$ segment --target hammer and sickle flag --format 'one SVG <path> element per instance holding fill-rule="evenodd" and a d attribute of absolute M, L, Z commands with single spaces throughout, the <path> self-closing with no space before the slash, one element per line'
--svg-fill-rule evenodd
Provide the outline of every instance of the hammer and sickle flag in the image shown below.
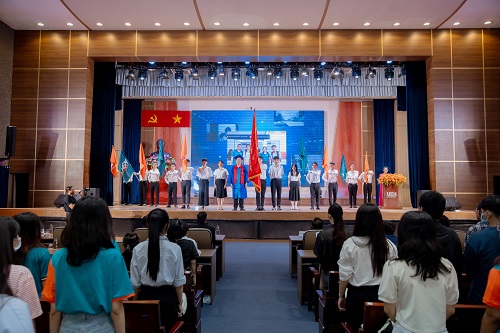
<path fill-rule="evenodd" d="M 144 127 L 190 127 L 191 113 L 190 111 L 164 110 L 141 110 L 141 126 Z"/>

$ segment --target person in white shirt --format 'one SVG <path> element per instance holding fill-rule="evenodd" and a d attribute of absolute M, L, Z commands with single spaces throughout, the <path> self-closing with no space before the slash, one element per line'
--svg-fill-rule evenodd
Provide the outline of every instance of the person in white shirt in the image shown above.
<path fill-rule="evenodd" d="M 141 173 L 139 172 L 135 172 L 134 175 L 138 177 L 139 183 L 139 191 L 140 201 L 139 206 L 146 206 L 147 195 L 148 183 L 147 178 L 143 178 Z"/>
<path fill-rule="evenodd" d="M 306 180 L 309 182 L 310 186 L 310 202 L 311 206 L 310 209 L 314 211 L 314 206 L 316 203 L 316 209 L 319 210 L 320 208 L 320 188 L 321 170 L 318 170 L 318 166 L 317 162 L 313 162 L 312 166 L 313 168 L 312 170 L 308 170 L 308 175 L 307 173 Z"/>
<path fill-rule="evenodd" d="M 170 164 L 170 170 L 166 172 L 165 177 L 164 176 L 165 181 L 168 185 L 168 203 L 167 208 L 171 208 L 172 202 L 174 205 L 176 209 L 177 207 L 177 189 L 178 183 L 180 179 L 180 171 L 176 169 L 176 165 L 177 164 L 174 163 Z"/>
<path fill-rule="evenodd" d="M 205 157 L 202 160 L 202 166 L 197 169 L 197 174 L 196 174 L 199 179 L 199 200 L 198 205 L 203 209 L 209 205 L 209 180 L 212 174 L 211 168 L 207 166 L 208 161 Z"/>
<path fill-rule="evenodd" d="M 395 245 L 385 238 L 382 215 L 378 207 L 370 202 L 361 206 L 356 214 L 353 235 L 345 241 L 342 247 L 338 261 L 339 269 L 339 295 L 338 306 L 341 311 L 347 311 L 347 320 L 354 330 L 358 331 L 363 319 L 364 309 L 364 302 L 376 302 L 378 298 L 378 291 L 382 276 L 384 265 L 387 261 L 397 258 L 397 249 Z M 346 296 L 346 288 L 348 291 Z"/>
<path fill-rule="evenodd" d="M 455 305 L 458 301 L 459 294 L 457 276 L 452 263 L 440 255 L 436 224 L 430 215 L 424 212 L 410 211 L 403 215 L 399 224 L 398 231 L 399 248 L 398 259 L 386 262 L 383 269 L 378 295 L 379 300 L 384 301 L 384 310 L 390 319 L 395 323 L 393 332 L 447 332 L 446 321 L 455 311 Z"/>
<path fill-rule="evenodd" d="M 369 168 L 368 172 L 362 172 L 358 179 L 363 183 L 363 187 L 364 203 L 371 202 L 372 192 L 372 185 L 374 177 L 374 172 L 370 169 Z"/>
<path fill-rule="evenodd" d="M 246 147 L 244 152 L 243 153 L 243 164 L 245 165 L 249 165 L 250 157 L 250 144 L 246 144 Z"/>
<path fill-rule="evenodd" d="M 339 173 L 337 169 L 334 169 L 335 163 L 330 161 L 328 170 L 326 170 L 322 177 L 324 181 L 325 187 L 328 194 L 328 197 L 330 206 L 336 203 L 337 198 L 338 186 L 338 175 Z"/>
<path fill-rule="evenodd" d="M 289 200 L 291 203 L 291 209 L 294 210 L 298 210 L 298 209 L 297 205 L 300 200 L 300 182 L 301 176 L 296 164 L 292 164 L 291 170 L 288 175 L 289 198 Z"/>
<path fill-rule="evenodd" d="M 268 166 L 267 165 L 263 160 L 263 156 L 259 155 L 258 159 L 260 164 L 261 172 L 260 178 L 261 180 L 261 189 L 260 193 L 256 191 L 256 206 L 257 206 L 256 210 L 259 211 L 264 211 L 264 207 L 265 195 L 267 187 L 266 181 L 267 179 L 267 174 L 266 176 Z"/>
<path fill-rule="evenodd" d="M 218 210 L 223 210 L 224 198 L 227 197 L 227 188 L 228 170 L 224 168 L 224 164 L 221 159 L 218 163 L 218 168 L 214 172 L 214 195 L 216 198 L 218 206 Z"/>
<path fill-rule="evenodd" d="M 160 186 L 159 188 L 160 173 L 157 162 L 153 162 L 153 167 L 152 169 L 147 171 L 147 175 L 146 177 L 150 185 L 150 198 L 151 202 L 150 206 L 152 207 L 153 206 L 155 201 L 154 198 L 154 194 L 156 194 L 156 205 L 154 206 L 158 207 L 159 203 L 159 194 Z"/>
<path fill-rule="evenodd" d="M 190 160 L 186 158 L 186 170 L 181 169 L 181 182 L 182 200 L 182 204 L 181 209 L 185 209 L 187 204 L 187 206 L 188 210 L 190 207 L 190 198 L 192 182 L 192 174 L 194 170 L 194 168 L 190 166 Z"/>
<path fill-rule="evenodd" d="M 281 210 L 281 204 L 282 182 L 282 177 L 284 173 L 283 167 L 280 163 L 280 159 L 278 155 L 273 157 L 274 164 L 270 166 L 269 170 L 269 174 L 271 181 L 271 189 L 272 203 L 273 207 L 272 210 Z"/>
<path fill-rule="evenodd" d="M 350 168 L 351 169 L 347 173 L 346 179 L 348 184 L 349 200 L 350 208 L 357 208 L 356 203 L 356 199 L 358 188 L 358 181 L 359 175 L 358 171 L 354 170 L 355 165 L 351 163 Z"/>
<path fill-rule="evenodd" d="M 126 175 L 126 171 L 129 165 L 125 160 L 122 164 L 122 170 L 121 175 L 122 173 L 122 179 L 124 187 L 124 196 L 123 205 L 131 205 L 132 203 L 132 193 L 133 175 L 134 177 L 133 172 L 127 179 Z"/>

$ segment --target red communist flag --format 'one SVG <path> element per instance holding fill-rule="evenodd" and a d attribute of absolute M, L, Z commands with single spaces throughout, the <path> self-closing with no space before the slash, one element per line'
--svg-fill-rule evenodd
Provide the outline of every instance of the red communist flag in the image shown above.
<path fill-rule="evenodd" d="M 110 169 L 113 176 L 115 178 L 117 177 L 119 173 L 118 168 L 118 162 L 115 150 L 113 145 L 112 148 L 110 157 L 111 169 Z"/>
<path fill-rule="evenodd" d="M 187 146 L 186 137 L 186 133 L 184 133 L 183 142 L 182 140 L 181 154 L 182 168 L 182 172 L 186 172 L 187 168 L 187 162 L 186 158 L 187 154 Z"/>
<path fill-rule="evenodd" d="M 254 112 L 252 128 L 250 149 L 249 172 L 249 181 L 253 181 L 256 191 L 260 193 L 261 189 L 261 178 L 260 180 L 261 171 L 260 164 L 258 158 L 258 139 L 256 121 L 256 111 L 254 108 Z"/>
<path fill-rule="evenodd" d="M 190 127 L 190 121 L 191 111 L 181 111 L 159 110 L 141 110 L 141 126 L 144 127 Z"/>

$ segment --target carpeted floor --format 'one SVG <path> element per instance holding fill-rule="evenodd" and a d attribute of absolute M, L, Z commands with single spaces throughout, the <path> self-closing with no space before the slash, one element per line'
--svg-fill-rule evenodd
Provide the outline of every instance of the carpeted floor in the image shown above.
<path fill-rule="evenodd" d="M 307 305 L 299 306 L 297 294 L 297 278 L 291 279 L 288 274 L 288 242 L 226 242 L 226 267 L 224 277 L 217 282 L 217 292 L 214 305 L 204 304 L 202 311 L 202 332 L 207 333 L 253 333 L 257 332 L 290 333 L 314 332 L 318 330 L 318 323 L 314 322 L 314 312 L 307 312 Z"/>

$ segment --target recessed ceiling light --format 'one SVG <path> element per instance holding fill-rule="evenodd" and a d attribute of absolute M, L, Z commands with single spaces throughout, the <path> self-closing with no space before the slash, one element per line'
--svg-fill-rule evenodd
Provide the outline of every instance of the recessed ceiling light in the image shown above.
<path fill-rule="evenodd" d="M 67 26 L 73 26 L 73 23 L 69 22 L 68 21 Z"/>
<path fill-rule="evenodd" d="M 188 22 L 184 22 L 185 27 L 186 26 L 189 26 L 191 24 Z"/>
<path fill-rule="evenodd" d="M 460 22 L 454 22 L 453 25 L 455 26 L 460 25 Z"/>
<path fill-rule="evenodd" d="M 95 24 L 98 26 L 103 26 L 103 24 L 99 22 Z"/>
<path fill-rule="evenodd" d="M 491 21 L 485 21 L 484 24 L 487 25 L 491 24 L 493 22 Z"/>
<path fill-rule="evenodd" d="M 370 22 L 366 22 L 365 21 L 364 26 L 369 26 L 370 24 Z"/>
<path fill-rule="evenodd" d="M 214 22 L 214 25 L 219 26 L 221 24 L 218 22 Z"/>
<path fill-rule="evenodd" d="M 422 25 L 427 26 L 431 24 L 428 22 L 426 22 Z"/>
<path fill-rule="evenodd" d="M 338 22 L 334 22 L 333 24 L 334 26 L 338 26 L 340 24 Z"/>
<path fill-rule="evenodd" d="M 243 23 L 243 26 L 249 26 L 249 23 Z"/>
<path fill-rule="evenodd" d="M 303 22 L 303 26 L 309 26 L 309 23 L 305 22 L 304 24 Z"/>
<path fill-rule="evenodd" d="M 44 26 L 44 24 L 40 22 L 36 24 L 39 26 Z"/>
<path fill-rule="evenodd" d="M 277 22 L 276 22 L 272 25 L 277 26 L 281 25 Z"/>
<path fill-rule="evenodd" d="M 124 24 L 127 26 L 131 26 L 131 23 L 127 22 Z"/>
<path fill-rule="evenodd" d="M 392 25 L 397 26 L 401 25 L 400 24 L 399 22 L 396 22 Z"/>
<path fill-rule="evenodd" d="M 155 26 L 161 26 L 161 23 L 157 22 L 156 21 Z"/>

